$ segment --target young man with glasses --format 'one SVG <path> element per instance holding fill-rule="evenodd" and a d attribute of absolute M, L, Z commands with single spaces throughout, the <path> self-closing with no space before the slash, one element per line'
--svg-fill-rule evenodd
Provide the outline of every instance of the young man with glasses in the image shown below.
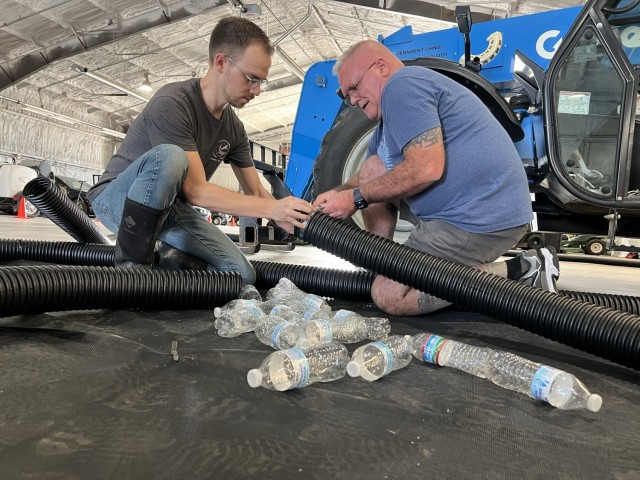
<path fill-rule="evenodd" d="M 209 223 L 194 209 L 193 205 L 228 214 L 272 219 L 291 234 L 295 226 L 301 227 L 314 207 L 306 201 L 293 197 L 276 200 L 261 184 L 249 150 L 248 137 L 242 124 L 231 107 L 242 108 L 261 92 L 266 85 L 273 49 L 269 39 L 263 31 L 249 20 L 234 17 L 221 20 L 212 31 L 209 44 L 209 69 L 203 77 L 166 85 L 160 88 L 131 126 L 119 150 L 111 159 L 100 180 L 90 191 L 89 195 L 96 215 L 109 230 L 117 233 L 115 260 L 117 266 L 148 267 L 154 263 L 154 247 L 157 240 L 206 263 L 211 270 L 241 272 L 244 283 L 254 283 L 255 271 L 239 249 L 220 229 Z M 229 163 L 242 188 L 243 194 L 207 182 L 223 161 Z"/>
<path fill-rule="evenodd" d="M 318 196 L 313 203 L 329 216 L 345 219 L 361 209 L 366 230 L 387 238 L 393 238 L 398 214 L 415 225 L 405 245 L 438 257 L 555 292 L 555 281 L 559 275 L 557 256 L 552 248 L 530 250 L 506 262 L 493 262 L 519 241 L 533 217 L 527 179 L 520 158 L 508 134 L 478 98 L 465 87 L 438 73 L 420 66 L 407 67 L 384 46 L 376 41 L 363 41 L 349 48 L 336 63 L 334 70 L 340 85 L 338 94 L 348 105 L 362 109 L 368 118 L 379 121 L 369 145 L 367 159 L 358 173 L 345 184 Z M 372 284 L 372 297 L 379 308 L 392 315 L 402 316 L 427 314 L 450 304 L 379 275 Z"/>

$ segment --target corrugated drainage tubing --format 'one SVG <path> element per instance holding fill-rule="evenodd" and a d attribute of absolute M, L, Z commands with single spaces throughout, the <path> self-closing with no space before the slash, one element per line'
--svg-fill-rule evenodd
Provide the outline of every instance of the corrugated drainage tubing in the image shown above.
<path fill-rule="evenodd" d="M 375 274 L 367 271 L 352 271 L 290 264 L 253 261 L 251 263 L 257 272 L 256 288 L 265 290 L 274 287 L 282 277 L 286 277 L 305 292 L 332 298 L 365 302 L 371 302 L 371 287 Z"/>
<path fill-rule="evenodd" d="M 316 211 L 309 220 L 306 228 L 297 232 L 298 237 L 304 241 L 344 259 L 356 265 L 463 307 L 492 317 L 517 327 L 640 371 L 640 317 L 549 292 L 453 263 L 424 253 L 367 232 L 347 223 Z"/>
<path fill-rule="evenodd" d="M 177 271 L 86 266 L 52 265 L 6 266 L 0 268 L 0 317 L 24 314 L 34 314 L 57 311 L 107 309 L 161 310 L 185 309 L 212 309 L 238 297 L 242 283 L 241 274 L 234 272 L 213 272 L 202 270 Z"/>
<path fill-rule="evenodd" d="M 327 297 L 347 300 L 368 302 L 372 302 L 370 290 L 375 274 L 365 270 L 353 271 L 298 265 L 257 261 L 251 261 L 257 273 L 256 286 L 260 289 L 269 289 L 276 285 L 282 277 L 288 278 L 304 291 Z M 0 240 L 0 263 L 22 260 L 71 265 L 113 266 L 114 246 L 103 245 L 29 240 Z M 622 311 L 640 316 L 640 297 L 621 295 L 570 291 L 559 291 L 562 295 L 598 305 Z"/>
<path fill-rule="evenodd" d="M 58 241 L 18 240 L 0 240 L 0 263 L 4 263 L 19 260 L 72 265 L 107 266 L 113 266 L 115 246 L 109 245 Z"/>
<path fill-rule="evenodd" d="M 77 241 L 83 243 L 92 243 L 109 245 L 112 243 L 108 238 L 83 211 L 78 208 L 68 197 L 47 178 L 42 176 L 29 181 L 23 189 L 24 196 L 41 211 L 44 216 L 50 219 Z"/>

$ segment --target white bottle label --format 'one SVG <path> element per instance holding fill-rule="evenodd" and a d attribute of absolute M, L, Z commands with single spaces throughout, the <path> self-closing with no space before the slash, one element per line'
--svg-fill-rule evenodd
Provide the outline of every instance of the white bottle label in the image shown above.
<path fill-rule="evenodd" d="M 551 387 L 556 377 L 563 372 L 561 370 L 543 365 L 536 372 L 531 383 L 531 393 L 534 398 L 548 402 Z"/>
<path fill-rule="evenodd" d="M 387 344 L 383 342 L 377 341 L 379 342 L 374 342 L 370 343 L 370 346 L 377 348 L 382 354 L 384 358 L 385 366 L 385 371 L 383 376 L 389 374 L 393 370 L 393 366 L 394 356 L 392 351 Z"/>
<path fill-rule="evenodd" d="M 431 334 L 426 337 L 424 342 L 422 346 L 422 354 L 423 360 L 427 363 L 437 364 L 437 360 L 438 354 L 442 346 L 447 340 L 446 338 L 433 334 Z"/>
<path fill-rule="evenodd" d="M 271 344 L 273 348 L 277 349 L 281 349 L 280 342 L 280 336 L 282 332 L 282 330 L 291 322 L 282 322 L 274 327 L 271 334 Z"/>
<path fill-rule="evenodd" d="M 317 324 L 319 334 L 318 339 L 319 342 L 327 342 L 332 340 L 332 331 L 331 324 L 326 321 L 316 321 L 316 326 Z"/>
<path fill-rule="evenodd" d="M 281 350 L 289 359 L 292 365 L 294 377 L 293 384 L 290 388 L 301 388 L 306 386 L 309 382 L 310 370 L 308 360 L 302 350 L 295 348 L 291 348 L 293 349 Z"/>

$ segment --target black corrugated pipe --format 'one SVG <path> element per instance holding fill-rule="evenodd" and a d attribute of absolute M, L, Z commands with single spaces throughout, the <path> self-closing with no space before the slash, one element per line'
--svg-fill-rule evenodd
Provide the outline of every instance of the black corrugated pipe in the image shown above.
<path fill-rule="evenodd" d="M 302 240 L 357 265 L 409 286 L 531 332 L 640 371 L 640 317 L 555 294 L 447 261 L 424 253 L 364 231 L 350 224 L 317 212 L 311 217 L 306 228 L 296 233 Z"/>
<path fill-rule="evenodd" d="M 302 290 L 306 292 L 327 297 L 356 301 L 371 302 L 371 285 L 375 276 L 372 272 L 364 271 L 353 271 L 298 265 L 257 261 L 251 262 L 257 273 L 256 288 L 265 290 L 274 287 L 282 277 L 286 277 Z"/>
<path fill-rule="evenodd" d="M 23 190 L 24 196 L 48 218 L 79 242 L 111 245 L 112 243 L 87 215 L 83 212 L 46 177 L 37 177 L 26 184 Z"/>
<path fill-rule="evenodd" d="M 348 300 L 371 302 L 370 288 L 375 274 L 365 271 L 349 271 L 269 262 L 251 261 L 257 273 L 257 286 L 261 289 L 267 289 L 276 285 L 280 278 L 287 277 L 302 289 L 308 292 L 323 296 Z M 114 247 L 104 245 L 26 240 L 0 240 L 0 263 L 21 260 L 74 265 L 113 266 Z M 640 316 L 640 297 L 595 293 L 568 291 L 560 291 L 562 295 Z"/>
<path fill-rule="evenodd" d="M 19 260 L 23 260 L 70 265 L 113 266 L 115 246 L 86 243 L 55 241 L 19 240 L 0 240 L 0 263 Z"/>
<path fill-rule="evenodd" d="M 268 262 L 252 261 L 257 274 L 256 286 L 260 289 L 268 289 L 274 287 L 282 277 L 287 277 L 303 290 L 322 296 L 357 301 L 371 302 L 370 288 L 375 274 L 364 271 L 352 271 Z M 24 240 L 0 240 L 0 263 L 23 260 L 72 265 L 113 266 L 114 247 L 106 245 L 84 244 L 69 242 L 55 242 Z"/>
<path fill-rule="evenodd" d="M 46 265 L 32 266 L 0 266 L 0 317 L 22 314 L 34 314 L 54 311 L 108 309 L 162 310 L 172 309 L 212 309 L 238 297 L 242 283 L 239 273 L 215 272 L 200 270 L 178 271 L 105 267 Z"/>

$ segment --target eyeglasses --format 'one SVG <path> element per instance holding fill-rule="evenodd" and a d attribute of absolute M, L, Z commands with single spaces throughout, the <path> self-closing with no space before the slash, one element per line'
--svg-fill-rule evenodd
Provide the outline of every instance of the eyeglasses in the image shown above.
<path fill-rule="evenodd" d="M 244 75 L 248 82 L 248 85 L 250 89 L 254 88 L 255 86 L 259 86 L 260 90 L 264 90 L 268 86 L 269 82 L 268 79 L 262 79 L 254 78 L 249 75 L 241 68 L 240 68 L 232 58 L 228 56 L 225 57 Z"/>
<path fill-rule="evenodd" d="M 374 65 L 376 65 L 377 61 L 375 61 L 366 69 L 358 81 L 348 87 L 346 94 L 343 94 L 341 88 L 338 88 L 336 92 L 338 96 L 342 99 L 345 104 L 350 107 L 352 107 L 355 105 L 351 101 L 350 94 L 356 90 L 366 74 Z"/>

